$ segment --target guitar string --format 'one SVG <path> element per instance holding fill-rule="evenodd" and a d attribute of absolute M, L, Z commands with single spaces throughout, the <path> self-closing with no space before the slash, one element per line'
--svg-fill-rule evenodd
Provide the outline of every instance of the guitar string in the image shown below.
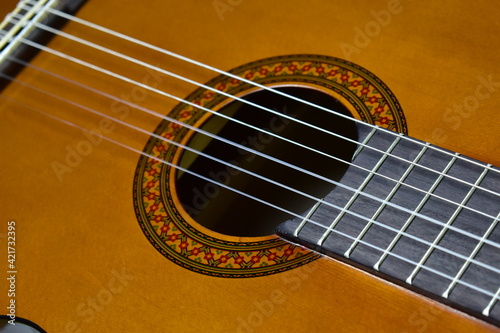
<path fill-rule="evenodd" d="M 220 140 L 226 143 L 268 159 L 281 164 L 287 167 L 296 167 L 285 162 L 263 153 L 247 147 L 225 139 L 196 127 L 186 124 L 175 119 L 161 114 L 133 103 L 124 100 L 96 89 L 87 86 L 83 84 L 28 63 L 14 58 L 8 58 L 11 60 L 27 66 L 34 69 L 51 76 L 110 99 L 121 102 L 147 113 L 174 123 L 215 139 Z M 333 185 L 337 185 L 353 192 L 358 195 L 366 195 L 362 190 L 356 190 L 351 187 L 342 184 L 314 173 L 305 170 L 310 175 L 322 180 L 327 181 Z M 450 226 L 449 229 L 480 241 L 480 237 L 469 233 L 461 229 Z M 398 210 L 404 207 L 402 207 L 391 203 L 377 197 L 369 197 L 385 204 L 391 205 Z M 4 78 L 18 82 L 25 85 L 29 85 L 26 83 L 22 83 L 18 80 L 4 74 L 3 75 Z M 239 169 L 235 165 L 222 161 L 217 161 L 225 165 Z M 436 220 L 430 221 L 442 227 L 444 223 Z M 490 245 L 500 248 L 499 244 L 486 240 Z M 459 205 L 452 201 L 449 201 L 457 207 L 469 208 L 467 206 Z M 496 218 L 485 213 L 482 214 L 491 219 Z M 418 189 L 423 193 L 431 195 L 431 193 Z M 143 132 L 151 135 L 155 133 L 145 132 L 141 129 L 142 133 Z M 424 215 L 419 216 L 428 220 L 428 218 Z M 397 181 L 402 186 L 407 184 Z M 246 170 L 240 170 L 248 173 L 250 172 Z M 366 170 L 376 174 L 372 170 Z M 387 179 L 395 181 L 391 177 Z M 408 210 L 408 212 L 415 213 L 415 212 Z M 355 164 L 349 163 L 351 165 L 356 166 Z M 103 114 L 104 117 L 110 117 Z M 317 197 L 313 200 L 319 200 Z M 442 198 L 440 197 L 436 195 L 437 198 Z M 281 186 L 284 188 L 287 186 Z M 476 211 L 472 209 L 470 211 Z"/>
<path fill-rule="evenodd" d="M 317 199 L 317 198 L 316 197 L 316 199 Z"/>
<path fill-rule="evenodd" d="M 493 169 L 492 169 L 491 165 L 488 165 L 487 169 L 492 170 L 497 171 Z M 491 306 L 494 300 L 495 300 L 495 296 L 494 296 L 491 301 L 490 304 Z M 478 185 L 481 183 L 479 182 L 478 184 L 474 184 L 474 186 Z M 459 159 L 462 159 L 461 155 L 460 157 L 459 155 Z M 467 161 L 470 163 L 471 163 L 471 161 Z M 494 222 L 496 222 L 496 221 L 494 218 Z M 495 294 L 498 295 L 498 292 Z M 498 215 L 497 217 L 496 219 L 498 219 Z M 485 314 L 484 310 L 483 313 L 484 314 Z M 487 313 L 486 315 L 488 315 Z M 500 292 L 500 289 L 499 290 Z M 486 312 L 486 309 L 485 310 Z"/>
<path fill-rule="evenodd" d="M 240 124 L 265 134 L 275 137 L 311 151 L 341 162 L 344 163 L 348 163 L 348 162 L 337 157 L 323 152 L 295 141 L 286 138 L 238 120 L 207 108 L 202 107 L 196 104 L 161 91 L 149 89 L 152 91 L 162 95 L 176 100 L 176 101 L 185 103 L 199 109 Z M 273 114 L 281 116 L 288 119 L 295 120 L 294 118 L 276 111 L 259 106 L 264 109 L 272 111 Z M 55 56 L 60 56 L 68 60 L 81 64 L 82 60 L 75 58 L 68 59 L 64 54 L 58 52 Z M 226 95 L 230 96 L 239 101 L 246 101 L 245 99 L 227 94 Z M 28 63 L 15 59 L 11 58 L 9 59 L 24 65 Z M 34 43 L 33 45 L 27 44 L 32 47 L 41 47 L 41 45 Z M 132 80 L 126 81 L 127 82 L 139 85 L 139 83 Z M 336 134 L 335 135 L 344 139 L 350 139 Z M 251 103 L 252 106 L 256 106 L 259 104 Z M 85 62 L 85 65 L 91 66 L 91 64 Z M 124 80 L 124 77 L 121 76 L 118 78 Z M 358 141 L 351 140 L 352 144 Z M 48 49 L 41 51 L 50 52 Z M 140 87 L 146 88 L 145 84 Z M 307 124 L 309 123 L 302 122 L 302 124 Z M 100 68 L 98 69 L 104 71 L 104 69 Z M 109 75 L 116 74 L 117 73 L 112 73 Z M 148 86 L 147 89 L 152 88 Z M 54 52 L 58 51 L 52 50 Z"/>
<path fill-rule="evenodd" d="M 300 215 L 261 199 L 240 191 L 222 183 L 218 182 L 185 168 L 155 156 L 146 153 L 103 135 L 102 138 L 107 141 L 139 154 L 143 156 L 174 168 L 180 171 L 187 173 L 204 180 L 225 188 L 236 193 L 247 197 L 266 205 L 284 212 L 294 217 L 297 217 L 303 219 L 304 217 Z M 88 129 L 38 109 L 3 95 L 0 95 L 0 97 L 6 100 L 17 104 L 42 115 L 77 129 L 90 133 L 93 133 Z M 460 280 L 456 283 L 477 291 L 494 299 L 500 299 L 500 297 L 491 292 L 480 287 L 465 281 Z M 421 268 L 449 280 L 453 281 L 453 277 L 447 274 L 430 267 L 424 265 Z M 403 261 L 413 265 L 417 264 L 416 262 L 393 252 L 387 254 Z M 360 243 L 383 253 L 386 250 L 363 240 L 359 240 Z M 335 229 L 332 232 L 350 239 L 354 240 L 356 238 Z M 323 228 L 326 227 L 310 219 L 309 222 Z"/>
<path fill-rule="evenodd" d="M 163 92 L 117 74 L 106 70 L 78 59 L 48 48 L 36 43 L 23 39 L 21 41 L 30 46 L 35 47 L 41 50 L 85 66 L 103 73 L 150 90 L 176 100 L 187 103 L 192 106 L 228 119 L 235 121 L 233 118 L 227 116 L 213 111 L 190 102 Z M 350 165 L 352 165 L 346 161 L 313 148 L 305 146 L 292 140 L 287 139 L 268 131 L 264 131 L 254 126 L 235 120 L 239 123 L 256 130 L 273 136 L 323 155 L 337 160 Z M 486 216 L 493 219 L 494 217 L 478 210 L 471 208 L 434 194 L 430 194 L 433 196 L 454 205 L 458 205 L 465 209 L 473 211 L 478 214 Z M 472 184 L 444 173 L 444 177 L 459 181 L 495 195 L 498 196 L 500 194 L 476 184 Z M 391 154 L 390 156 L 397 158 L 402 161 L 418 167 L 423 167 L 423 166 Z M 399 182 L 392 178 L 376 173 L 380 177 L 385 178 L 397 183 Z M 355 167 L 370 173 L 374 172 L 359 166 Z M 431 170 L 439 175 L 443 173 L 433 169 L 424 167 L 429 170 Z M 420 192 L 428 194 L 424 190 L 413 187 L 412 188 Z M 493 169 L 490 163 L 484 168 L 489 169 Z M 362 146 L 373 149 L 371 146 L 360 144 Z M 385 155 L 387 153 L 377 149 L 377 151 Z M 348 139 L 354 143 L 358 141 Z M 406 184 L 403 184 L 405 186 L 412 187 Z M 298 170 L 295 166 L 294 169 Z M 344 138 L 346 137 L 338 136 Z"/>
<path fill-rule="evenodd" d="M 165 54 L 182 58 L 181 60 L 197 63 L 197 65 L 202 64 L 192 60 L 188 59 L 165 50 L 158 48 L 146 43 L 142 43 L 128 36 L 122 35 L 113 31 L 56 10 L 48 8 L 47 11 L 78 23 L 84 24 L 92 28 L 141 45 L 157 51 L 161 50 Z M 268 90 L 309 105 L 366 126 L 375 126 L 361 121 L 323 107 L 281 92 L 274 89 L 234 75 L 214 68 L 204 64 L 211 70 L 222 73 L 227 76 L 237 78 L 260 88 L 264 87 Z M 86 45 L 100 50 L 127 60 L 139 63 L 137 59 L 132 58 L 111 50 L 104 51 L 105 48 L 99 45 L 59 31 L 42 24 L 35 22 L 33 25 L 52 33 L 60 35 Z M 140 62 L 142 66 L 146 65 L 165 74 L 173 77 L 210 90 L 233 98 L 240 101 L 240 98 L 220 91 L 214 88 L 209 87 L 189 79 L 167 71 L 147 63 Z M 303 125 L 311 127 L 315 129 L 341 138 L 345 140 L 360 145 L 357 141 L 339 135 L 308 123 L 286 115 L 281 116 L 293 121 L 299 122 Z M 469 163 L 477 165 L 495 172 L 500 173 L 500 170 L 493 169 L 491 164 L 481 164 L 481 162 L 471 160 L 463 156 L 459 156 L 458 158 Z M 450 175 L 444 175 L 446 177 L 470 186 L 474 186 L 499 197 L 500 193 L 491 190 L 478 187 L 471 183 Z M 453 153 L 446 151 L 434 146 L 430 146 L 431 149 L 450 156 L 454 156 Z M 414 139 L 409 137 L 403 137 L 404 140 L 410 141 L 424 147 L 426 143 Z M 440 173 L 432 168 L 417 164 L 416 166 L 434 173 Z M 397 156 L 391 156 L 395 158 L 411 165 L 413 162 Z M 382 129 L 394 136 L 398 133 L 377 127 L 378 130 Z M 370 146 L 366 147 L 370 149 L 381 153 L 385 152 Z M 251 105 L 260 108 L 264 110 L 264 108 L 253 103 Z M 251 103 L 243 99 L 241 101 L 248 104 Z M 269 112 L 276 113 L 274 110 L 266 109 Z M 33 47 L 39 47 L 31 45 Z"/>
<path fill-rule="evenodd" d="M 471 162 L 470 160 L 469 162 Z M 495 299 L 495 298 L 494 297 L 494 299 Z"/>
<path fill-rule="evenodd" d="M 79 59 L 74 58 L 56 51 L 47 48 L 28 40 L 22 39 L 23 42 L 31 46 L 64 58 L 88 67 L 116 77 L 119 76 L 115 73 L 111 73 L 95 66 L 87 63 Z M 249 127 L 297 145 L 323 155 L 340 161 L 349 164 L 349 162 L 343 160 L 310 147 L 305 146 L 301 144 L 267 131 L 263 131 L 260 129 L 236 120 L 239 124 L 244 124 Z M 496 196 L 500 196 L 500 194 L 489 189 L 483 187 L 478 184 L 473 184 L 447 174 L 443 175 L 446 177 L 477 188 Z M 219 116 L 223 116 L 227 119 L 236 121 L 230 117 L 216 113 L 206 108 L 201 107 L 191 102 L 185 101 L 179 98 L 163 92 L 163 95 L 168 95 L 167 97 L 173 98 L 179 101 L 183 101 L 193 106 Z M 440 175 L 439 171 L 423 166 L 394 155 L 390 155 L 390 156 L 409 164 L 429 170 Z M 346 140 L 359 144 L 357 141 L 334 134 L 337 136 Z M 365 146 L 368 148 L 384 154 L 387 153 L 369 146 Z M 440 197 L 440 199 L 446 201 L 455 205 L 459 204 L 450 200 Z M 490 163 L 484 167 L 489 170 L 495 170 Z M 392 181 L 397 182 L 397 180 L 382 175 L 378 175 Z M 485 215 L 485 213 L 477 210 L 472 210 L 481 215 Z M 149 89 L 158 93 L 160 92 L 155 89 Z M 418 191 L 425 192 L 424 190 L 414 188 Z M 290 119 L 296 119 L 285 115 L 284 116 Z M 463 206 L 466 209 L 471 210 L 469 207 Z M 372 171 L 361 168 L 368 172 Z M 148 86 L 140 85 L 145 88 Z M 120 79 L 126 79 L 120 76 Z M 127 82 L 131 82 L 131 80 L 127 80 Z M 488 215 L 487 217 L 494 218 Z M 132 81 L 132 83 L 137 83 Z M 332 133 L 327 131 L 325 132 Z"/>
<path fill-rule="evenodd" d="M 438 245 L 429 242 L 395 228 L 386 225 L 380 222 L 351 211 L 346 211 L 346 213 L 365 220 L 384 228 L 390 231 L 395 232 L 434 248 L 450 254 L 464 260 L 469 260 L 477 265 L 485 268 L 500 274 L 500 270 L 494 267 L 472 258 L 467 257 Z M 58 99 L 88 112 L 94 113 L 121 124 L 150 135 L 148 131 L 139 128 L 90 108 L 87 107 L 58 95 L 53 94 L 46 91 L 44 89 L 38 88 L 2 73 L 0 73 L 0 76 L 13 82 L 20 84 L 29 88 L 43 93 L 53 98 Z M 254 176 L 297 193 L 315 201 L 321 201 L 321 199 L 296 190 L 284 185 L 238 167 L 235 167 L 239 170 L 253 175 Z M 155 134 L 152 135 L 160 140 L 165 141 L 182 148 L 188 148 L 174 141 L 167 139 Z M 323 201 L 323 203 L 337 210 L 344 210 L 340 207 L 331 203 Z M 476 236 L 478 240 L 488 244 L 488 240 Z M 206 156 L 206 154 L 197 151 L 194 149 L 190 148 L 188 149 Z M 330 231 L 336 230 L 324 226 L 324 228 Z M 256 198 L 250 195 L 245 195 L 252 199 Z M 235 189 L 233 189 L 239 193 L 242 191 Z M 258 198 L 259 203 L 264 201 Z M 223 161 L 219 161 L 219 162 L 228 165 Z M 271 203 L 275 209 L 277 207 Z M 233 188 L 225 186 L 232 190 Z"/>
<path fill-rule="evenodd" d="M 449 203 L 453 205 L 492 219 L 496 218 L 489 214 L 456 202 L 438 195 L 419 188 L 374 171 L 325 153 L 325 155 L 361 170 L 396 183 L 397 185 L 404 186 L 435 198 Z M 29 67 L 41 72 L 98 94 L 116 100 L 116 97 L 110 95 L 54 73 L 36 66 L 24 61 L 10 57 L 7 58 L 10 60 L 16 62 L 24 66 Z M 312 173 L 307 170 L 300 169 L 298 166 L 283 163 L 284 161 L 278 160 L 271 156 L 237 144 L 233 142 L 223 141 L 226 143 L 253 153 L 277 163 L 284 165 L 298 171 L 303 172 L 318 179 L 329 182 L 334 185 L 339 185 L 330 179 L 326 179 L 320 175 Z M 201 134 L 220 140 L 221 138 L 213 134 L 202 130 L 196 127 L 190 126 L 173 118 L 161 114 L 148 109 L 143 109 L 138 105 L 133 103 L 129 105 L 138 108 L 142 111 L 155 116 L 159 118 L 168 120 L 181 126 L 186 127 Z M 282 138 L 287 141 L 293 141 L 278 135 L 275 137 Z M 269 134 L 274 134 L 274 133 L 266 131 L 260 131 Z M 253 129 L 259 131 L 261 129 L 252 126 Z M 387 152 L 383 155 L 393 156 Z M 476 185 L 475 188 L 482 188 Z M 345 188 L 351 191 L 352 188 Z M 411 165 L 415 166 L 417 164 L 413 163 Z M 380 203 L 384 199 L 379 199 Z M 395 209 L 400 206 L 394 206 Z M 440 173 L 444 176 L 447 174 Z M 214 112 L 210 110 L 212 114 Z M 314 149 L 312 151 L 318 151 Z"/>
<path fill-rule="evenodd" d="M 234 99 L 277 115 L 277 112 L 246 100 L 200 83 L 189 79 L 171 72 L 133 58 L 83 39 L 71 35 L 52 28 L 40 23 L 36 22 L 33 25 L 46 31 L 69 39 L 92 48 L 94 48 L 112 55 L 158 71 L 162 73 L 214 92 Z M 352 143 L 359 144 L 358 142 L 322 128 L 286 115 L 280 115 L 288 119 L 322 132 L 335 136 Z M 463 156 L 459 156 L 458 158 L 469 163 L 484 167 L 494 172 L 500 172 L 500 170 L 496 170 L 489 164 L 484 165 L 479 162 L 471 160 Z M 350 120 L 351 121 L 355 120 L 359 124 L 366 126 L 375 126 L 353 118 L 344 115 L 335 111 L 326 109 L 330 113 Z M 470 186 L 476 186 L 476 185 L 450 175 L 444 175 L 446 177 Z M 405 136 L 403 140 L 410 141 L 424 147 L 425 143 Z M 450 156 L 454 156 L 453 153 L 447 152 L 435 146 L 431 146 L 430 149 L 444 153 Z M 417 165 L 418 167 L 434 173 L 438 173 L 438 171 L 422 165 Z M 413 165 L 413 162 L 398 156 L 391 156 L 394 158 L 405 162 Z M 500 196 L 500 193 L 487 189 L 482 189 L 496 196 Z M 370 149 L 384 154 L 384 152 L 374 147 L 366 146 Z M 294 99 L 309 103 L 309 102 L 294 97 Z M 248 81 L 253 83 L 256 86 L 261 86 L 252 81 Z M 393 135 L 398 135 L 392 131 L 388 131 Z M 318 108 L 323 109 L 325 108 L 314 104 Z M 243 81 L 247 81 L 240 78 Z M 317 151 L 317 153 L 322 153 Z"/>
<path fill-rule="evenodd" d="M 330 113 L 332 113 L 364 126 L 375 127 L 375 125 L 369 124 L 360 120 L 353 118 L 313 103 L 274 89 L 274 88 L 268 86 L 262 85 L 258 83 L 225 71 L 218 69 L 214 67 L 164 49 L 145 42 L 93 23 L 79 18 L 73 15 L 68 14 L 56 9 L 46 8 L 46 11 L 66 19 L 89 27 L 96 30 L 150 49 L 178 59 L 226 76 L 233 78 L 254 86 L 283 96 Z M 453 157 L 455 153 L 447 151 L 435 146 L 431 146 L 430 148 Z M 462 156 L 458 157 L 467 162 L 483 167 L 485 166 L 477 161 L 472 161 Z M 403 138 L 417 144 L 423 146 L 427 143 L 408 137 Z M 397 135 L 397 133 L 384 128 L 379 129 L 391 135 Z M 490 171 L 500 173 L 500 170 L 493 169 Z"/>
<path fill-rule="evenodd" d="M 443 293 L 442 296 L 447 299 L 449 295 L 452 291 L 456 283 L 456 281 L 460 279 L 467 270 L 470 264 L 470 260 L 467 260 L 461 267 L 459 271 L 456 274 L 453 280 L 447 288 Z M 482 237 L 482 238 L 486 239 L 495 229 L 497 225 L 500 220 L 497 220 L 493 223 L 492 223 L 484 233 Z M 475 257 L 479 252 L 483 245 L 483 243 L 479 242 L 474 248 L 472 252 L 470 257 L 475 258 Z M 500 214 L 499 212 L 498 216 L 500 219 Z"/>

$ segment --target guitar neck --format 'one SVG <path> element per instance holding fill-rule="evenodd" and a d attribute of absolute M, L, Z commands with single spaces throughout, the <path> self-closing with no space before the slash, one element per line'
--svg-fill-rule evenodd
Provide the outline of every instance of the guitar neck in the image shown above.
<path fill-rule="evenodd" d="M 500 170 L 492 166 L 405 136 L 366 126 L 358 126 L 361 143 L 352 164 L 335 189 L 301 220 L 297 219 L 278 227 L 278 233 L 288 239 L 323 253 L 348 260 L 399 283 L 418 290 L 489 320 L 499 322 L 500 310 L 496 305 L 499 293 L 500 267 L 498 244 L 500 239 L 497 227 L 499 219 L 499 206 Z"/>

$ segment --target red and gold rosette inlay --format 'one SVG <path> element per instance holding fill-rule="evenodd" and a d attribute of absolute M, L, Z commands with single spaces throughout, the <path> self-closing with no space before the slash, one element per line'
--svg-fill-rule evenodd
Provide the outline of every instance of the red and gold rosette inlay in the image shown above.
<path fill-rule="evenodd" d="M 207 231 L 191 220 L 175 198 L 175 169 L 171 164 L 176 162 L 180 147 L 151 136 L 144 150 L 145 155 L 140 158 L 136 172 L 134 183 L 134 204 L 139 223 L 144 233 L 153 246 L 166 257 L 181 266 L 200 273 L 223 277 L 250 277 L 272 274 L 300 266 L 318 258 L 318 255 L 273 236 L 248 241 L 238 241 L 226 236 Z M 231 76 L 222 75 L 205 84 L 230 95 L 241 95 L 256 89 L 247 80 L 268 86 L 278 85 L 301 84 L 328 92 L 345 104 L 358 119 L 400 132 L 406 132 L 406 123 L 399 104 L 392 93 L 379 78 L 361 67 L 337 58 L 303 55 L 270 58 L 239 67 L 231 71 Z M 191 126 L 199 124 L 201 118 L 206 119 L 206 111 L 198 108 L 216 109 L 228 101 L 228 96 L 201 87 L 186 98 L 187 103 L 180 103 L 168 116 Z M 189 130 L 185 126 L 164 119 L 157 128 L 155 134 L 169 140 L 181 142 Z"/>

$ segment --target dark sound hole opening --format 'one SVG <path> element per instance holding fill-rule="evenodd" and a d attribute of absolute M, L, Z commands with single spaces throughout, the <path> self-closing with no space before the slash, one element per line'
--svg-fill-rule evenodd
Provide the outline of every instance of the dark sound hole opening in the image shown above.
<path fill-rule="evenodd" d="M 316 202 L 313 200 L 239 170 L 188 151 L 183 151 L 180 165 L 215 182 L 210 182 L 186 173 L 178 172 L 176 186 L 182 206 L 198 223 L 213 231 L 226 235 L 250 237 L 272 235 L 277 225 L 294 217 L 286 213 L 213 183 L 218 182 L 297 214 L 302 214 L 310 209 Z M 247 95 L 245 99 L 254 103 L 279 112 L 279 116 L 234 100 L 219 111 L 240 121 L 299 143 L 304 146 L 335 156 L 345 161 L 350 161 L 357 144 L 355 144 L 288 119 L 281 115 L 287 115 L 351 139 L 357 140 L 356 126 L 353 121 L 332 114 L 276 94 L 263 90 Z M 286 163 L 334 180 L 339 180 L 347 168 L 346 164 L 294 144 L 217 116 L 212 116 L 201 128 L 226 139 Z M 318 198 L 326 196 L 333 188 L 332 184 L 261 156 L 205 136 L 201 134 L 195 134 L 189 142 L 189 146 L 206 154 Z M 278 90 L 350 116 L 349 110 L 336 99 L 322 92 L 310 88 L 284 87 Z"/>

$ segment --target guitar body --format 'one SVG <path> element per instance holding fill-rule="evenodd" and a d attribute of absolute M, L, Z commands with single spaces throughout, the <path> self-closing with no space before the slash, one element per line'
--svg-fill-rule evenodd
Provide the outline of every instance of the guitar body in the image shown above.
<path fill-rule="evenodd" d="M 16 315 L 33 321 L 49 332 L 333 332 L 470 332 L 495 331 L 495 326 L 340 262 L 306 253 L 310 261 L 273 274 L 249 277 L 224 277 L 201 273 L 166 258 L 149 241 L 138 222 L 138 214 L 133 192 L 140 155 L 41 115 L 4 98 L 0 103 L 0 188 L 2 245 L 6 240 L 7 222 L 16 221 Z M 500 76 L 496 71 L 500 32 L 495 11 L 487 1 L 469 3 L 418 1 L 368 1 L 353 3 L 287 1 L 283 2 L 247 1 L 151 1 L 146 5 L 138 1 L 87 1 L 77 16 L 226 71 L 260 59 L 291 54 L 318 54 L 347 59 L 375 73 L 390 89 L 400 103 L 409 135 L 499 166 Z M 2 95 L 101 132 L 142 152 L 150 136 L 115 124 L 17 83 L 4 88 Z M 166 115 L 179 103 L 124 82 L 120 82 L 47 53 L 40 53 L 31 63 Z M 121 109 L 111 100 L 84 92 L 32 68 L 25 68 L 17 78 L 112 116 L 118 116 L 152 133 L 162 120 L 129 108 Z M 188 96 L 197 87 L 151 71 L 57 37 L 48 46 L 84 58 L 180 97 Z M 216 73 L 122 42 L 71 22 L 64 30 L 203 83 L 213 79 Z M 268 242 L 277 236 L 249 237 L 223 236 L 196 224 L 197 229 L 228 242 Z M 2 287 L 1 307 L 7 307 L 6 288 Z M 172 204 L 179 204 L 174 191 Z M 5 1 L 4 12 L 12 10 Z"/>

